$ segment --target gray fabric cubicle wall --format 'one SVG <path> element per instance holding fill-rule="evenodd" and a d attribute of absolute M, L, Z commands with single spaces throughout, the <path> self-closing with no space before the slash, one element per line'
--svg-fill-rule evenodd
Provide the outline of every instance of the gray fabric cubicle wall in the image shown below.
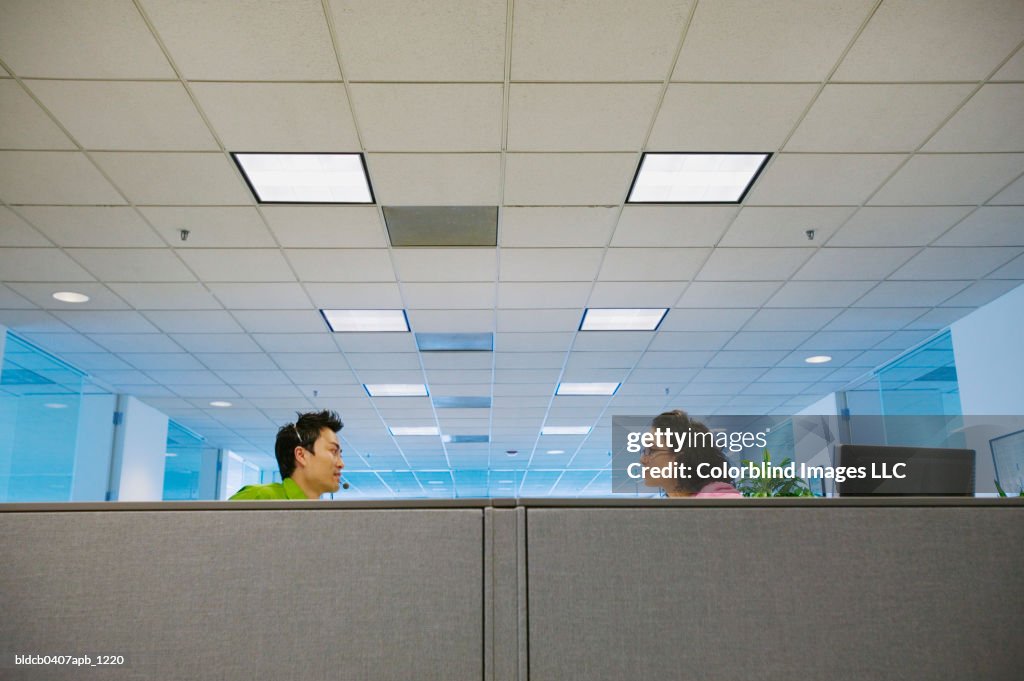
<path fill-rule="evenodd" d="M 529 620 L 529 678 L 533 681 L 652 679 L 738 680 L 807 678 L 846 681 L 905 679 L 1020 680 L 1024 662 L 1024 507 L 886 507 L 883 500 L 878 507 L 829 507 L 806 505 L 778 508 L 530 508 L 527 512 Z"/>
<path fill-rule="evenodd" d="M 225 510 L 0 513 L 1 679 L 19 679 L 274 680 L 480 679 L 482 672 L 483 509 L 338 510 L 328 509 L 276 510 Z M 125 655 L 126 665 L 98 668 L 12 666 L 13 654 Z"/>

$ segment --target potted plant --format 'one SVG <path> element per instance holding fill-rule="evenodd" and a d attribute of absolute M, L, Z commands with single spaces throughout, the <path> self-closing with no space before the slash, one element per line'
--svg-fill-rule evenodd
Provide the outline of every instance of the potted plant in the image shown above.
<path fill-rule="evenodd" d="M 765 448 L 762 462 L 758 466 L 749 460 L 742 460 L 741 465 L 745 468 L 761 468 L 762 475 L 756 477 L 744 477 L 739 480 L 736 486 L 744 497 L 807 497 L 814 496 L 806 481 L 798 477 L 772 477 L 762 474 L 771 469 L 772 464 L 769 450 Z M 785 458 L 780 465 L 783 469 L 791 463 L 791 458 Z"/>

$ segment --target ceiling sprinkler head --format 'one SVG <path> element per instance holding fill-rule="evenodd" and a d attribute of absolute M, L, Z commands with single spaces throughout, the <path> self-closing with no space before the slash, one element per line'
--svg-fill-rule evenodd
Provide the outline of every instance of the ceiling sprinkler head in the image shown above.
<path fill-rule="evenodd" d="M 185 229 L 181 229 L 180 232 L 180 239 L 182 242 L 187 241 L 190 234 L 190 230 Z"/>
<path fill-rule="evenodd" d="M 813 241 L 815 237 L 816 232 L 814 229 L 810 229 L 805 231 L 806 236 L 809 241 Z"/>

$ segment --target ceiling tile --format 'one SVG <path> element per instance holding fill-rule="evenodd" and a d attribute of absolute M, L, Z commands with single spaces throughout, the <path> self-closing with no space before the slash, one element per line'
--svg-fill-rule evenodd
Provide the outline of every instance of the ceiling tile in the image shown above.
<path fill-rule="evenodd" d="M 0 248 L 0 269 L 3 273 L 3 281 L 8 282 L 24 281 L 29 282 L 46 282 L 91 281 L 95 279 L 73 260 L 56 248 Z"/>
<path fill-rule="evenodd" d="M 736 216 L 738 208 L 732 207 L 683 206 L 625 206 L 623 210 L 611 242 L 612 247 L 687 247 L 714 246 Z"/>
<path fill-rule="evenodd" d="M 96 334 L 103 333 L 157 333 L 158 329 L 139 313 L 134 311 L 63 310 L 55 312 L 55 316 L 79 331 Z M 142 352 L 146 350 L 136 350 Z"/>
<path fill-rule="evenodd" d="M 253 334 L 253 338 L 264 351 L 272 353 L 287 352 L 331 352 L 337 349 L 332 338 L 325 333 L 267 333 L 263 334 Z"/>
<path fill-rule="evenodd" d="M 786 145 L 786 151 L 823 152 L 890 152 L 915 150 L 954 110 L 972 91 L 974 85 L 904 84 L 830 84 L 825 87 Z"/>
<path fill-rule="evenodd" d="M 581 308 L 585 306 L 592 287 L 591 282 L 560 282 L 554 286 L 548 282 L 511 282 L 503 281 L 498 284 L 497 293 L 497 307 L 511 309 L 560 308 Z"/>
<path fill-rule="evenodd" d="M 579 1 L 557 5 L 539 0 L 519 0 L 515 7 L 512 46 L 523 46 L 514 52 L 511 73 L 512 80 L 551 81 L 663 80 L 669 72 L 692 3 L 675 0 L 650 0 L 641 4 L 626 5 L 613 0 Z"/>
<path fill-rule="evenodd" d="M 499 204 L 500 186 L 500 154 L 387 154 L 377 153 L 367 155 L 367 164 L 378 203 L 397 206 L 408 205 L 432 206 L 437 205 L 491 206 Z"/>
<path fill-rule="evenodd" d="M 96 152 L 91 155 L 132 202 L 138 205 L 251 205 L 254 200 L 232 165 L 221 153 L 162 153 Z"/>
<path fill-rule="evenodd" d="M 495 280 L 497 273 L 496 252 L 492 249 L 468 248 L 436 248 L 432 249 L 412 248 L 405 248 L 392 250 L 396 273 L 402 282 L 415 281 L 427 282 L 464 281 L 486 282 Z"/>
<path fill-rule="evenodd" d="M 500 242 L 502 247 L 556 247 L 560 246 L 583 247 L 604 247 L 608 242 L 618 211 L 616 207 L 505 207 L 501 209 Z"/>
<path fill-rule="evenodd" d="M 26 92 L 18 82 L 12 79 L 0 80 L 0 119 L 4 120 L 4 125 L 0 130 L 0 148 L 11 149 L 74 149 L 75 145 L 67 136 L 46 114 Z M 6 41 L 0 38 L 0 42 L 6 45 Z"/>
<path fill-rule="evenodd" d="M 573 347 L 573 352 L 586 351 L 641 351 L 647 349 L 655 335 L 655 332 L 632 331 L 590 331 L 577 334 Z"/>
<path fill-rule="evenodd" d="M 404 300 L 408 309 L 483 309 L 495 307 L 495 284 L 491 282 L 485 283 L 404 283 L 402 287 Z"/>
<path fill-rule="evenodd" d="M 329 4 L 347 79 L 358 81 L 503 81 L 507 6 L 503 0 L 486 0 L 469 4 L 455 0 L 437 0 L 427 5 L 410 4 L 401 0 L 330 0 Z"/>
<path fill-rule="evenodd" d="M 726 281 L 781 280 L 788 279 L 815 251 L 811 248 L 715 248 L 704 264 L 696 278 L 706 281 Z M 682 275 L 686 274 L 685 268 Z"/>
<path fill-rule="evenodd" d="M 903 328 L 924 314 L 929 309 L 921 307 L 893 307 L 877 308 L 860 307 L 847 309 L 824 328 L 828 331 L 863 331 L 884 330 L 895 331 Z"/>
<path fill-rule="evenodd" d="M 201 0 L 146 0 L 145 7 L 148 16 L 184 78 L 192 80 L 337 80 L 340 75 L 322 5 L 315 0 L 298 0 L 284 4 L 270 3 L 212 3 Z"/>
<path fill-rule="evenodd" d="M 768 350 L 791 349 L 797 347 L 812 334 L 807 331 L 743 331 L 736 334 L 725 347 L 726 350 Z"/>
<path fill-rule="evenodd" d="M 944 328 L 974 311 L 974 308 L 948 307 L 944 307 L 931 310 L 909 324 L 906 329 L 919 329 L 936 330 Z M 876 366 L 881 363 L 879 361 Z"/>
<path fill-rule="evenodd" d="M 166 240 L 176 248 L 246 248 L 275 247 L 275 243 L 254 207 L 147 207 L 139 210 Z M 180 234 L 182 229 L 190 230 L 186 240 L 182 240 Z"/>
<path fill-rule="evenodd" d="M 399 332 L 383 332 L 379 333 L 334 333 L 333 337 L 341 348 L 347 353 L 370 352 L 413 352 L 417 350 L 414 334 Z"/>
<path fill-rule="evenodd" d="M 598 281 L 593 286 L 593 290 L 587 302 L 587 306 L 593 308 L 616 308 L 671 307 L 679 298 L 688 282 L 682 281 L 650 282 L 620 282 Z"/>
<path fill-rule="evenodd" d="M 327 328 L 323 318 L 318 311 L 310 310 L 238 310 L 233 313 L 236 319 L 246 331 L 256 333 L 262 332 L 267 333 L 291 332 L 298 333 L 311 333 L 324 332 Z"/>
<path fill-rule="evenodd" d="M 28 333 L 71 333 L 75 330 L 65 324 L 48 312 L 40 310 L 15 309 L 15 310 L 0 309 L 0 324 L 7 326 L 11 330 Z"/>
<path fill-rule="evenodd" d="M 909 160 L 870 200 L 873 205 L 904 205 L 909 204 L 928 205 L 973 205 L 983 203 L 1024 170 L 1024 154 L 918 154 Z"/>
<path fill-rule="evenodd" d="M 989 203 L 996 205 L 1020 205 L 1024 204 L 1024 176 L 1020 176 L 992 199 Z"/>
<path fill-rule="evenodd" d="M 79 368 L 89 371 L 98 369 L 131 368 L 80 333 L 23 333 L 26 339 L 54 353 L 59 353 L 62 359 Z M 109 358 L 105 360 L 93 360 L 100 357 Z"/>
<path fill-rule="evenodd" d="M 17 293 L 11 287 L 0 285 L 0 309 L 35 309 L 37 306 Z M 47 290 L 52 290 L 48 285 L 37 285 L 40 286 L 46 286 Z M 60 301 L 53 300 L 56 304 Z"/>
<path fill-rule="evenodd" d="M 509 95 L 508 130 L 508 151 L 639 151 L 643 145 L 662 87 L 656 84 L 531 84 L 511 84 Z"/>
<path fill-rule="evenodd" d="M 403 309 L 403 305 L 400 287 L 397 283 L 308 283 L 304 286 L 315 306 L 322 309 Z"/>
<path fill-rule="evenodd" d="M 796 309 L 782 308 L 766 308 L 760 310 L 751 317 L 744 327 L 744 331 L 815 331 L 820 329 L 839 314 L 842 308 L 833 308 L 801 307 Z"/>
<path fill-rule="evenodd" d="M 757 351 L 749 350 L 747 351 L 732 351 L 720 352 L 707 362 L 707 366 L 713 368 L 751 368 L 755 367 L 768 368 L 772 367 L 787 354 L 784 350 L 767 351 L 769 350 Z M 780 394 L 776 392 L 766 393 L 747 389 L 743 392 L 750 394 Z"/>
<path fill-rule="evenodd" d="M 866 207 L 860 208 L 829 242 L 828 246 L 923 246 L 928 244 L 971 211 L 969 207 Z"/>
<path fill-rule="evenodd" d="M 874 3 L 870 0 L 816 2 L 810 3 L 799 0 L 786 0 L 763 4 L 753 4 L 739 0 L 718 0 L 713 3 L 701 3 L 695 13 L 671 80 L 738 81 L 821 81 L 826 77 L 861 24 L 870 14 Z"/>
<path fill-rule="evenodd" d="M 279 365 L 270 359 L 270 356 L 262 352 L 250 352 L 246 353 L 230 352 L 222 353 L 197 353 L 193 355 L 205 366 L 213 371 L 252 371 L 275 370 Z M 324 362 L 325 368 L 334 368 L 330 364 Z"/>
<path fill-rule="evenodd" d="M 951 230 L 934 242 L 938 246 L 1024 246 L 1024 207 L 981 207 Z"/>
<path fill-rule="evenodd" d="M 593 153 L 589 154 L 539 154 L 511 153 L 506 155 L 505 187 L 504 202 L 511 205 L 617 205 L 623 202 L 636 169 L 638 159 L 636 154 Z"/>
<path fill-rule="evenodd" d="M 982 87 L 923 147 L 924 151 L 947 152 L 960 151 L 989 152 L 1024 151 L 1024 133 L 1019 125 L 1013 123 L 1024 109 L 1024 84 L 989 84 Z"/>
<path fill-rule="evenodd" d="M 502 144 L 502 105 L 503 89 L 500 84 L 428 84 L 355 83 L 350 85 L 354 110 L 360 122 L 360 132 L 364 149 L 373 152 L 449 152 L 500 151 Z"/>
<path fill-rule="evenodd" d="M 174 311 L 148 311 L 144 313 L 146 318 L 166 333 L 192 333 L 196 332 L 217 333 L 224 333 L 239 332 L 243 330 L 228 312 L 224 311 L 178 310 Z"/>
<path fill-rule="evenodd" d="M 647 150 L 671 150 L 731 152 L 774 151 L 782 145 L 818 89 L 817 84 L 670 84 L 666 92 L 646 146 Z"/>
<path fill-rule="evenodd" d="M 258 353 L 262 350 L 247 334 L 241 333 L 226 334 L 208 333 L 191 333 L 187 334 L 175 334 L 170 337 L 189 353 Z"/>
<path fill-rule="evenodd" d="M 122 206 L 25 206 L 18 211 L 38 229 L 60 247 L 160 247 L 166 245 L 133 208 Z"/>
<path fill-rule="evenodd" d="M 230 151 L 292 152 L 357 151 L 360 147 L 351 110 L 344 86 L 338 83 L 190 83 L 198 103 L 224 147 Z"/>
<path fill-rule="evenodd" d="M 1024 250 L 1020 248 L 972 247 L 974 248 L 926 248 L 890 276 L 894 279 L 911 279 L 915 280 L 947 278 L 960 279 L 977 279 L 987 275 L 1012 259 Z"/>
<path fill-rule="evenodd" d="M 757 182 L 746 201 L 747 205 L 860 205 L 896 168 L 903 159 L 903 155 L 839 154 L 782 154 L 775 157 Z"/>
<path fill-rule="evenodd" d="M 1019 27 L 1024 23 L 1024 6 L 1014 0 L 993 0 L 985 4 L 983 12 L 977 5 L 956 0 L 933 0 L 923 5 L 912 3 L 884 3 L 873 14 L 870 21 L 846 56 L 833 77 L 837 80 L 872 81 L 977 81 L 986 77 L 1020 41 Z"/>
<path fill-rule="evenodd" d="M 495 338 L 495 350 L 514 352 L 537 352 L 548 351 L 563 352 L 568 350 L 571 346 L 575 330 L 575 326 L 571 331 L 563 332 L 550 332 L 536 333 L 528 332 L 520 333 L 507 331 L 498 333 Z M 583 310 L 577 311 L 576 316 L 576 326 L 578 326 Z M 499 322 L 502 318 L 502 313 L 499 311 Z"/>
<path fill-rule="evenodd" d="M 53 151 L 0 151 L 0 199 L 9 204 L 83 204 L 116 205 L 125 203 L 120 194 L 82 153 Z"/>
<path fill-rule="evenodd" d="M 127 2 L 75 3 L 5 2 L 0 5 L 0 42 L 3 46 L 3 59 L 7 65 L 22 77 L 85 78 L 175 78 L 174 73 L 141 16 L 133 5 Z"/>
<path fill-rule="evenodd" d="M 603 281 L 685 281 L 691 279 L 695 276 L 708 256 L 710 249 L 700 248 L 610 248 L 606 252 L 598 278 Z"/>
<path fill-rule="evenodd" d="M 494 330 L 495 324 L 495 311 L 491 309 L 480 310 L 408 310 L 409 324 L 413 332 L 458 333 L 471 332 L 490 332 Z"/>
<path fill-rule="evenodd" d="M 963 307 L 978 307 L 983 306 L 1019 286 L 1020 281 L 1004 280 L 987 280 L 976 282 L 951 298 L 943 302 L 942 306 Z"/>
<path fill-rule="evenodd" d="M 278 241 L 285 248 L 380 248 L 388 246 L 376 206 L 262 206 L 261 210 Z"/>
<path fill-rule="evenodd" d="M 45 237 L 10 209 L 0 206 L 0 247 L 46 247 L 52 245 Z M 19 207 L 19 212 L 23 213 L 28 207 Z"/>
<path fill-rule="evenodd" d="M 814 335 L 802 344 L 802 348 L 808 350 L 865 350 L 874 346 L 890 334 L 886 331 L 823 331 Z"/>
<path fill-rule="evenodd" d="M 669 310 L 660 327 L 661 331 L 738 331 L 756 310 L 753 309 L 718 309 L 710 308 L 688 309 L 679 307 Z"/>
<path fill-rule="evenodd" d="M 275 249 L 263 249 L 247 248 L 245 249 L 196 249 L 179 251 L 178 255 L 203 281 L 212 282 L 222 281 L 239 282 L 251 281 L 256 282 L 276 281 L 283 282 L 295 280 L 292 271 L 281 252 Z"/>
<path fill-rule="evenodd" d="M 532 334 L 532 332 L 573 332 L 577 330 L 581 322 L 583 309 L 540 309 L 514 310 L 502 309 L 497 311 L 497 330 L 499 335 L 505 332 L 516 332 L 520 334 Z M 514 349 L 507 346 L 499 346 L 505 350 Z M 546 348 L 538 347 L 538 350 Z"/>
<path fill-rule="evenodd" d="M 166 353 L 170 354 L 183 352 L 182 348 L 167 336 L 156 333 L 91 333 L 90 338 L 97 343 L 112 352 L 131 362 L 129 355 L 133 353 Z M 120 325 L 95 326 L 93 330 L 123 331 L 145 330 L 128 319 Z M 167 369 L 175 368 L 168 364 Z"/>
<path fill-rule="evenodd" d="M 324 249 L 288 249 L 285 253 L 301 280 L 317 282 L 387 282 L 395 280 L 394 271 L 387 249 Z"/>
<path fill-rule="evenodd" d="M 204 286 L 198 283 L 125 283 L 121 284 L 111 284 L 111 289 L 136 309 L 157 310 L 187 310 L 220 309 L 221 305 Z"/>
<path fill-rule="evenodd" d="M 916 253 L 917 248 L 822 248 L 817 251 L 793 277 L 797 280 L 818 280 L 822 281 L 875 279 L 879 280 L 887 277 Z"/>
<path fill-rule="evenodd" d="M 86 81 L 31 80 L 24 83 L 55 116 L 81 146 L 86 149 L 172 151 L 217 150 L 216 143 L 184 87 L 177 82 Z"/>
<path fill-rule="evenodd" d="M 856 302 L 856 307 L 932 307 L 941 303 L 966 288 L 969 281 L 883 281 Z"/>
<path fill-rule="evenodd" d="M 807 207 L 745 207 L 739 213 L 718 245 L 732 247 L 742 246 L 755 247 L 804 247 L 825 243 L 853 212 L 853 208 Z M 814 241 L 808 240 L 806 230 L 815 230 Z"/>
<path fill-rule="evenodd" d="M 170 249 L 132 249 L 128 248 L 94 249 L 69 249 L 76 260 L 104 282 L 134 282 L 155 281 L 160 282 L 195 281 L 194 277 Z"/>
<path fill-rule="evenodd" d="M 544 249 L 505 249 L 501 250 L 500 275 L 501 281 L 593 281 L 597 274 L 601 259 L 605 252 L 601 249 L 570 249 L 546 248 Z"/>
<path fill-rule="evenodd" d="M 177 371 L 187 371 L 202 370 L 203 366 L 191 355 L 182 352 L 176 353 L 158 353 L 134 352 L 132 353 L 119 353 L 119 356 L 132 366 L 138 369 L 149 372 L 153 370 L 165 371 L 169 373 Z M 155 339 L 164 337 L 154 335 Z"/>
<path fill-rule="evenodd" d="M 746 308 L 759 307 L 777 290 L 781 283 L 777 281 L 711 282 L 695 282 L 690 284 L 675 306 L 683 308 Z"/>

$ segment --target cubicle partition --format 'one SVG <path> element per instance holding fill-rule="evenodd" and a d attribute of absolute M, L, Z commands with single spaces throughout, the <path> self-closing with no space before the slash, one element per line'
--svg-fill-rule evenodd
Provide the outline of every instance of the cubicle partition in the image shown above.
<path fill-rule="evenodd" d="M 0 506 L 0 679 L 461 679 L 554 681 L 659 678 L 690 679 L 1017 679 L 1024 664 L 1024 504 L 1016 499 L 925 499 L 545 501 L 306 502 L 20 505 Z M 18 656 L 123 656 L 123 664 L 96 666 L 15 664 Z"/>

